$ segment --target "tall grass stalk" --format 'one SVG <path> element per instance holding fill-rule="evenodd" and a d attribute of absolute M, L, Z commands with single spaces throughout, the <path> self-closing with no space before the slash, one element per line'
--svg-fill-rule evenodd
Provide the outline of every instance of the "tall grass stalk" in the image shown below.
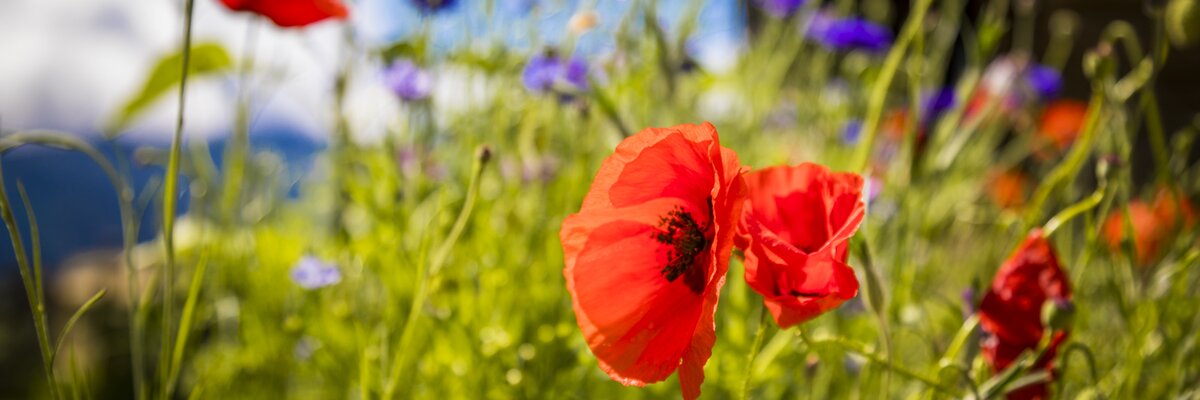
<path fill-rule="evenodd" d="M 176 259 L 174 237 L 174 226 L 177 203 L 177 196 L 181 153 L 186 105 L 186 92 L 191 54 L 192 26 L 194 7 L 194 0 L 184 0 L 184 20 L 182 36 L 181 75 L 179 84 L 177 117 L 170 150 L 164 185 L 162 219 L 162 235 L 165 261 L 163 265 L 162 342 L 160 357 L 160 395 L 164 400 L 169 399 L 173 391 L 169 384 L 170 376 L 175 373 L 169 358 L 174 346 L 174 331 L 172 327 Z"/>

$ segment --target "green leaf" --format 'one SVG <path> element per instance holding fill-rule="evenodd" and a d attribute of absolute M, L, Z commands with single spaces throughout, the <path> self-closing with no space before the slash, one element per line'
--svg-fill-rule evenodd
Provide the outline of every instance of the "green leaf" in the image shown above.
<path fill-rule="evenodd" d="M 182 52 L 175 52 L 160 59 L 147 77 L 141 89 L 127 101 L 112 119 L 105 130 L 107 137 L 115 137 L 130 123 L 163 95 L 179 84 L 181 77 Z M 192 46 L 189 67 L 190 78 L 220 74 L 232 68 L 233 62 L 227 51 L 218 43 L 201 43 Z"/>

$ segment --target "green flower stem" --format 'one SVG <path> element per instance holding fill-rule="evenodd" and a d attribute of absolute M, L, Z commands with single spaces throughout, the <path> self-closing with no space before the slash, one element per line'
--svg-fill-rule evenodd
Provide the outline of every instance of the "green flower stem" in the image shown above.
<path fill-rule="evenodd" d="M 1094 208 L 1100 204 L 1104 198 L 1105 188 L 1101 185 L 1094 193 L 1078 202 L 1064 209 L 1054 216 L 1044 225 L 1043 229 L 1046 236 L 1050 236 L 1061 226 L 1072 219 Z"/>
<path fill-rule="evenodd" d="M 933 0 L 917 0 L 908 19 L 903 27 L 899 38 L 890 50 L 886 57 L 878 78 L 874 83 L 868 102 L 868 111 L 860 132 L 862 141 L 857 149 L 852 166 L 854 171 L 863 171 L 869 163 L 873 142 L 876 136 L 890 86 L 903 59 L 909 44 L 919 33 L 925 22 L 925 16 Z"/>
<path fill-rule="evenodd" d="M 1087 364 L 1090 380 L 1091 387 L 1098 387 L 1100 382 L 1096 367 L 1095 357 L 1088 347 L 1079 343 L 1071 343 L 1065 347 L 1061 357 L 1062 368 L 1060 373 L 1065 376 L 1070 365 L 1071 355 L 1077 352 L 1083 355 L 1084 359 Z M 1059 399 L 1064 394 L 1062 390 L 1059 390 Z"/>
<path fill-rule="evenodd" d="M 748 398 L 753 372 L 754 362 L 758 354 L 761 349 L 767 332 L 772 322 L 767 308 L 764 303 L 761 308 L 758 326 L 749 352 L 747 357 L 745 370 L 739 398 L 744 400 Z"/>
<path fill-rule="evenodd" d="M 162 346 L 160 354 L 160 375 L 162 383 L 160 394 L 164 400 L 169 398 L 172 390 L 168 386 L 168 378 L 173 372 L 167 358 L 172 350 L 174 338 L 174 332 L 172 328 L 175 269 L 174 223 L 177 206 L 177 193 L 183 135 L 187 80 L 191 55 L 192 27 L 194 8 L 194 0 L 185 0 L 183 33 L 182 34 L 181 77 L 179 85 L 177 119 L 170 149 L 170 156 L 165 175 L 163 198 L 163 225 L 162 230 L 165 261 L 163 268 L 163 287 Z"/>
<path fill-rule="evenodd" d="M 481 177 L 486 165 L 491 157 L 491 150 L 485 146 L 481 146 L 477 151 L 464 203 L 450 231 L 445 239 L 435 252 L 427 271 L 421 267 L 417 267 L 417 288 L 402 330 L 395 363 L 392 367 L 392 372 L 384 386 L 383 399 L 395 398 L 395 392 L 400 378 L 405 370 L 408 351 L 416 323 L 422 307 L 430 294 L 432 285 L 431 281 L 437 277 L 455 243 L 461 235 L 466 226 L 477 199 Z"/>

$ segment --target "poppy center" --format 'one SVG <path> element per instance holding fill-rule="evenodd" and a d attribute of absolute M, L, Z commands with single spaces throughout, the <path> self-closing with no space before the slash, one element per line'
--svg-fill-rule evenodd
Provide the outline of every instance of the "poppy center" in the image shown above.
<path fill-rule="evenodd" d="M 673 282 L 682 276 L 686 285 L 695 293 L 699 294 L 703 292 L 706 285 L 706 274 L 707 270 L 701 261 L 706 259 L 700 256 L 707 251 L 711 244 L 708 234 L 709 225 L 698 222 L 691 213 L 684 210 L 682 206 L 678 206 L 660 218 L 658 230 L 654 233 L 653 238 L 658 242 L 665 245 L 666 261 L 660 272 L 667 281 Z"/>

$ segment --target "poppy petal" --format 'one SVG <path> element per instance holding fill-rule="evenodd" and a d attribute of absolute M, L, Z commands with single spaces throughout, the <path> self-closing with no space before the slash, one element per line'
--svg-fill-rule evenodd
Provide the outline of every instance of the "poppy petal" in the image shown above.
<path fill-rule="evenodd" d="M 579 250 L 566 252 L 576 257 L 567 260 L 565 275 L 572 293 L 578 322 L 589 344 L 609 375 L 625 384 L 639 385 L 663 380 L 677 367 L 692 334 L 704 300 L 680 280 L 669 282 L 660 272 L 663 254 L 659 250 L 662 245 L 653 239 L 660 216 L 676 207 L 689 207 L 678 200 L 663 198 L 635 207 L 609 210 L 584 216 L 576 215 L 565 220 L 561 234 L 564 248 L 578 246 Z"/>
<path fill-rule="evenodd" d="M 672 128 L 652 128 L 630 137 L 619 144 L 612 155 L 603 162 L 584 201 L 581 212 L 593 209 L 629 206 L 660 197 L 674 197 L 688 199 L 702 200 L 709 196 L 714 186 L 712 161 L 707 151 L 716 141 L 715 130 L 707 123 L 698 127 L 689 125 Z M 704 136 L 686 128 L 691 127 L 705 132 L 712 131 L 712 136 Z"/>

